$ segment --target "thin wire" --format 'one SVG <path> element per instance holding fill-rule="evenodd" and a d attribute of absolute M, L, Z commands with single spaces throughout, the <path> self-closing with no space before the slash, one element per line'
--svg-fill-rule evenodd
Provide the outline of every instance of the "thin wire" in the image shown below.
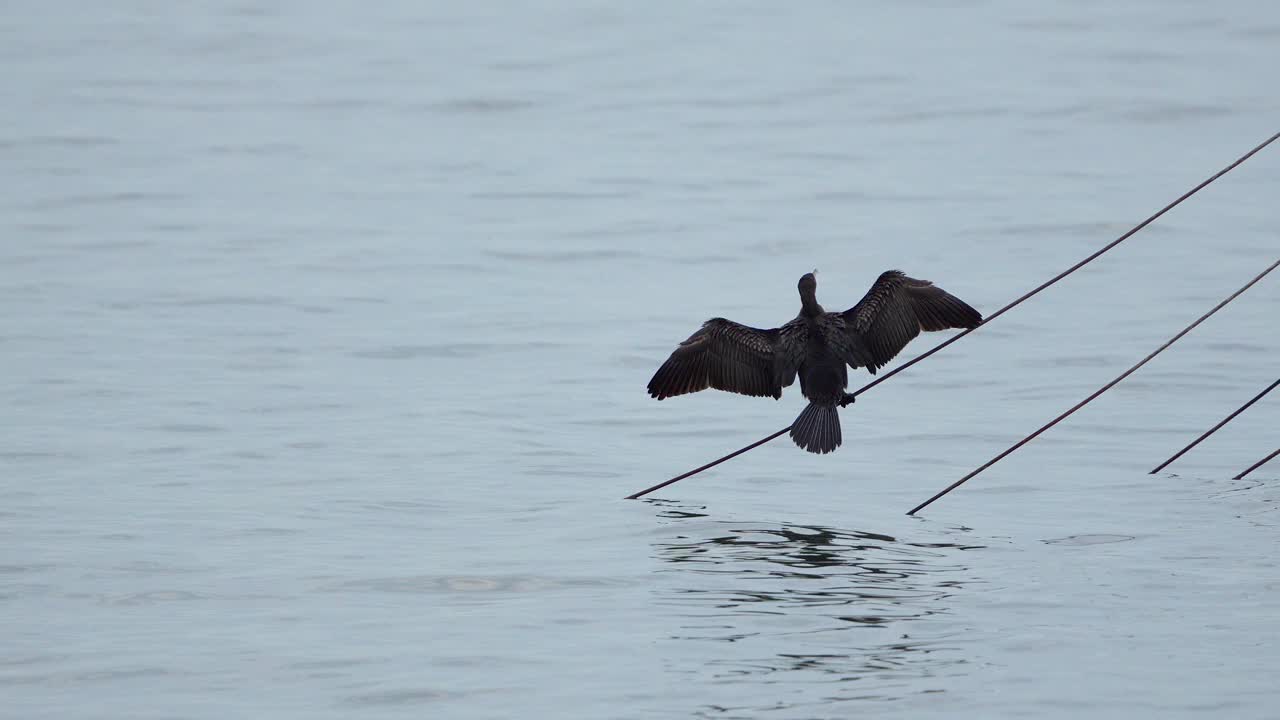
<path fill-rule="evenodd" d="M 1267 139 L 1141 222 L 1115 240 L 1089 256 L 1003 307 L 984 320 L 983 326 L 1087 264 L 1130 237 L 1199 191 L 1244 162 L 1280 137 L 1280 131 Z M 711 468 L 781 436 L 791 430 L 790 425 L 762 439 L 692 470 L 628 496 L 624 499 L 636 499 Z M 855 397 L 936 353 L 977 329 L 969 328 L 955 335 L 931 349 L 888 372 L 851 394 Z"/>
<path fill-rule="evenodd" d="M 1280 264 L 1279 259 L 1261 273 L 1219 303 L 1213 308 L 1186 327 L 1127 370 L 1054 419 L 1001 453 L 911 510 L 906 514 L 913 515 L 1028 443 L 1035 438 L 1092 401 L 1123 380 L 1173 344 L 1263 278 Z"/>
<path fill-rule="evenodd" d="M 1254 470 L 1260 467 L 1278 455 L 1280 455 L 1280 448 L 1279 448 L 1249 467 L 1233 478 L 1236 480 L 1242 479 Z"/>
<path fill-rule="evenodd" d="M 1270 385 L 1251 399 L 1179 451 L 1149 472 L 1149 474 L 1155 474 L 1176 460 L 1218 430 L 1270 392 L 1280 384 L 1279 378 Z"/>

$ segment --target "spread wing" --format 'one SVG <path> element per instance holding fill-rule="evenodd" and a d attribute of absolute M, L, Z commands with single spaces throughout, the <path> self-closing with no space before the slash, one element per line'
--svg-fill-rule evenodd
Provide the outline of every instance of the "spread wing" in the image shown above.
<path fill-rule="evenodd" d="M 708 387 L 750 396 L 780 398 L 782 387 L 790 385 L 794 379 L 799 354 L 804 348 L 804 322 L 795 320 L 777 329 L 757 329 L 721 318 L 713 318 L 687 339 L 682 342 L 658 370 L 648 384 L 648 393 L 659 400 L 702 390 Z"/>
<path fill-rule="evenodd" d="M 922 331 L 937 331 L 954 328 L 973 328 L 982 323 L 982 316 L 977 310 L 928 281 L 911 278 L 898 271 L 889 271 L 882 274 L 858 304 L 841 314 L 848 334 L 849 347 L 845 358 L 853 368 L 866 366 L 871 373 L 885 365 Z"/>

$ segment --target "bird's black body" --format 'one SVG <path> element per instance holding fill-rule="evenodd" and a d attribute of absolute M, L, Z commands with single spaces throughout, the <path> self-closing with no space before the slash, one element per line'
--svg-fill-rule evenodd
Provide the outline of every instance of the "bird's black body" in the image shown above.
<path fill-rule="evenodd" d="M 654 375 L 648 386 L 649 394 L 659 400 L 712 387 L 745 395 L 781 398 L 781 390 L 799 377 L 802 394 L 811 402 L 792 425 L 791 435 L 796 444 L 813 453 L 831 452 L 843 442 L 837 409 L 853 401 L 853 396 L 846 393 L 848 368 L 866 367 L 871 374 L 891 360 L 918 332 L 973 327 L 981 323 L 981 313 L 927 281 L 912 279 L 895 270 L 882 274 L 859 304 L 841 313 L 827 313 L 816 300 L 816 278 L 810 273 L 800 279 L 801 312 L 795 319 L 776 329 L 751 328 L 722 318 L 713 318 L 678 347 Z"/>

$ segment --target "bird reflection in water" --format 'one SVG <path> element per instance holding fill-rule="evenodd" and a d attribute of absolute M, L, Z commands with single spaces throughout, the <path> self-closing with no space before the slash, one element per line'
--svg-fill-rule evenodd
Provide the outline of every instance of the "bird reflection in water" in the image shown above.
<path fill-rule="evenodd" d="M 966 541 L 967 528 L 939 530 L 930 538 L 907 540 L 877 533 L 798 524 L 767 524 L 715 521 L 694 508 L 654 500 L 672 531 L 656 544 L 657 557 L 668 564 L 658 591 L 663 606 L 680 621 L 669 641 L 682 644 L 674 653 L 683 666 L 671 670 L 734 687 L 731 704 L 704 706 L 703 712 L 725 718 L 725 712 L 822 705 L 858 700 L 887 700 L 906 694 L 932 691 L 928 678 L 963 670 L 964 658 L 953 641 L 963 625 L 947 616 L 948 600 L 970 580 L 963 553 L 983 547 Z M 814 683 L 841 683 L 816 693 Z"/>

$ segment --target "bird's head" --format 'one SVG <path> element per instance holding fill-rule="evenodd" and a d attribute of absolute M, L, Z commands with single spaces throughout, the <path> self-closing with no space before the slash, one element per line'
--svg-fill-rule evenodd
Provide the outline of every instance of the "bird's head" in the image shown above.
<path fill-rule="evenodd" d="M 813 272 L 807 273 L 800 278 L 798 285 L 798 290 L 803 294 L 807 293 L 811 294 L 816 292 L 816 275 L 817 271 L 816 268 Z"/>

